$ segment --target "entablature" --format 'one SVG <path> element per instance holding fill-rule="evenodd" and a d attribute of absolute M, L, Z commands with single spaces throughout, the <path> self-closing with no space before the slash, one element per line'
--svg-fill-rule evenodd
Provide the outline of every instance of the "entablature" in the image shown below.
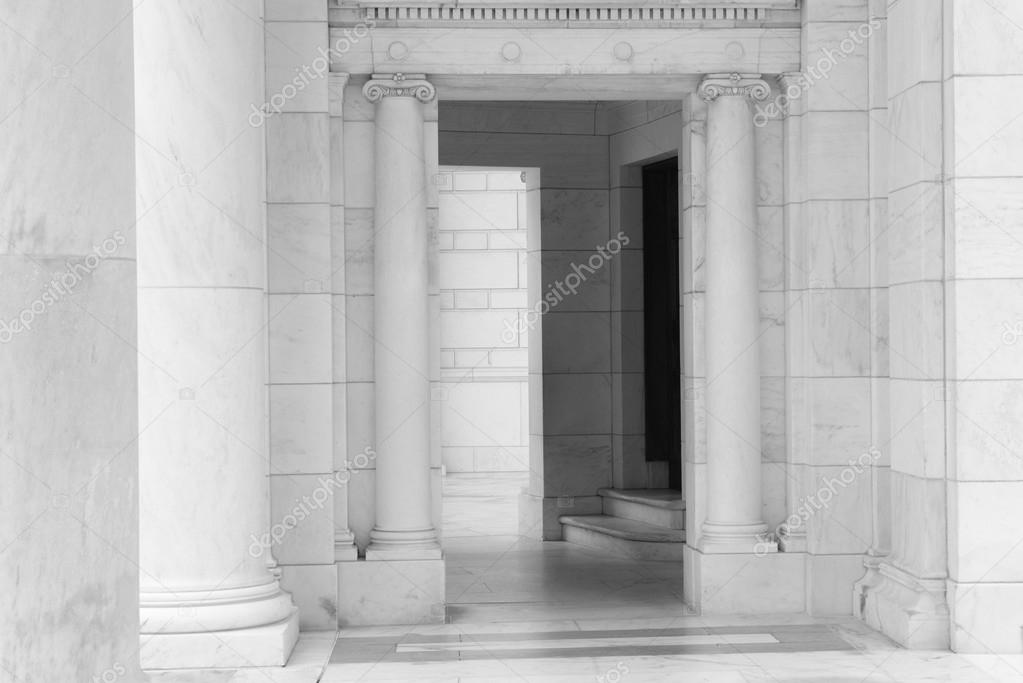
<path fill-rule="evenodd" d="M 677 0 L 673 2 L 644 0 L 559 0 L 548 2 L 541 0 L 457 0 L 453 2 L 429 2 L 418 0 L 330 0 L 330 25 L 340 27 L 367 23 L 387 27 L 472 27 L 483 28 L 501 25 L 518 27 L 549 28 L 640 27 L 648 28 L 751 27 L 799 27 L 800 17 L 797 0 Z"/>

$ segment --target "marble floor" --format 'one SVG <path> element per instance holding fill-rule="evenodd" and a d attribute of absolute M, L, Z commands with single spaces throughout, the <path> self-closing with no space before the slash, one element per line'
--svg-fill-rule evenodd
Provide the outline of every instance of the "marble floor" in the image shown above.
<path fill-rule="evenodd" d="M 606 556 L 594 550 L 556 542 L 541 543 L 515 535 L 517 493 L 523 478 L 516 476 L 448 475 L 445 485 L 444 543 L 448 565 L 448 623 L 346 629 L 340 634 L 321 682 L 362 681 L 605 681 L 610 682 L 673 681 L 727 683 L 782 681 L 853 683 L 939 681 L 1023 681 L 1023 658 L 906 651 L 852 618 L 766 617 L 701 617 L 687 614 L 681 599 L 681 571 L 671 563 L 637 561 Z"/>

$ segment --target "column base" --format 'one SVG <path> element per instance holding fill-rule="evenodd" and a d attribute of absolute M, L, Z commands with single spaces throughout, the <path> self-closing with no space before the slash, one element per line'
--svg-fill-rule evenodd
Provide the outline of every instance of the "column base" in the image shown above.
<path fill-rule="evenodd" d="M 408 625 L 426 623 L 444 623 L 446 615 L 445 564 L 443 557 L 423 559 L 388 559 L 386 551 L 374 553 L 372 560 L 369 549 L 366 560 L 337 563 L 339 587 L 338 626 L 383 625 Z"/>
<path fill-rule="evenodd" d="M 393 531 L 374 528 L 370 534 L 370 542 L 366 552 L 366 559 L 370 561 L 423 560 L 442 559 L 443 555 L 438 540 L 436 531 L 431 528 L 413 531 Z"/>
<path fill-rule="evenodd" d="M 352 561 L 356 560 L 358 556 L 358 550 L 355 544 L 354 536 L 350 530 L 345 529 L 342 531 L 336 531 L 335 536 L 335 562 Z"/>
<path fill-rule="evenodd" d="M 372 544 L 367 548 L 365 558 L 367 562 L 384 561 L 388 562 L 401 561 L 437 560 L 443 560 L 443 551 L 437 543 L 432 544 L 401 546 L 378 545 Z"/>
<path fill-rule="evenodd" d="M 945 595 L 946 587 L 944 579 L 920 579 L 886 561 L 882 561 L 879 566 L 880 578 L 874 586 L 867 588 L 860 617 L 869 625 L 908 649 L 931 649 L 948 650 L 950 645 L 949 626 L 949 614 Z"/>
<path fill-rule="evenodd" d="M 754 614 L 805 613 L 806 557 L 804 553 L 783 553 L 755 554 L 747 547 L 747 552 L 711 553 L 686 545 L 684 549 L 683 570 L 683 588 L 686 605 L 695 613 L 704 615 L 723 614 L 747 615 Z"/>
<path fill-rule="evenodd" d="M 274 624 L 243 629 L 194 633 L 140 634 L 140 663 L 144 670 L 203 669 L 220 668 L 277 667 L 285 665 L 297 641 L 299 633 L 299 616 L 295 608 L 289 617 Z"/>
<path fill-rule="evenodd" d="M 777 552 L 778 548 L 777 541 L 772 534 L 768 534 L 768 526 L 762 523 L 752 524 L 720 524 L 705 522 L 702 527 L 699 545 L 700 552 L 707 554 L 749 554 L 764 555 Z"/>

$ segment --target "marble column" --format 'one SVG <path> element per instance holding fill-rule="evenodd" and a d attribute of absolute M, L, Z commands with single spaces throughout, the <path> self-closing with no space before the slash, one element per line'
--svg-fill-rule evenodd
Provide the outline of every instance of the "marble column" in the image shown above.
<path fill-rule="evenodd" d="M 431 334 L 429 293 L 430 247 L 427 209 L 425 107 L 435 96 L 434 87 L 421 75 L 374 75 L 363 87 L 362 96 L 374 105 L 373 307 L 373 366 L 375 427 L 373 448 L 375 455 L 374 490 L 374 522 L 363 562 L 339 562 L 339 618 L 341 626 L 443 622 L 445 615 L 445 573 L 443 556 L 431 515 L 431 439 L 430 376 Z"/>
<path fill-rule="evenodd" d="M 699 87 L 699 94 L 708 104 L 707 136 L 706 321 L 706 364 L 708 515 L 702 526 L 702 552 L 750 552 L 763 541 L 767 526 L 762 520 L 759 331 L 759 295 L 757 219 L 757 189 L 755 173 L 755 140 L 751 101 L 762 100 L 769 94 L 768 84 L 752 75 L 712 75 L 706 77 Z"/>
<path fill-rule="evenodd" d="M 267 484 L 267 389 L 263 129 L 247 120 L 253 106 L 263 101 L 263 34 L 258 22 L 239 20 L 238 11 L 194 3 L 149 3 L 134 11 L 136 108 L 137 174 L 139 278 L 140 556 L 141 657 L 144 669 L 217 668 L 284 665 L 297 638 L 298 616 L 290 596 L 281 589 L 269 549 Z M 258 18 L 263 3 L 250 0 L 238 8 Z"/>
<path fill-rule="evenodd" d="M 131 2 L 76 3 L 42 0 L 30 3 L 0 2 L 0 61 L 5 75 L 0 97 L 0 301 L 0 416 L 0 673 L 1 681 L 141 681 L 137 660 L 138 586 L 135 238 L 134 158 L 133 111 L 132 55 Z"/>
<path fill-rule="evenodd" d="M 431 515 L 430 458 L 430 424 L 428 263 L 429 259 L 424 134 L 424 105 L 435 97 L 434 87 L 421 76 L 399 74 L 373 77 L 362 90 L 369 101 L 376 104 L 375 121 L 376 194 L 374 258 L 374 358 L 377 462 L 375 500 L 376 519 L 366 559 L 438 559 L 441 553 Z"/>

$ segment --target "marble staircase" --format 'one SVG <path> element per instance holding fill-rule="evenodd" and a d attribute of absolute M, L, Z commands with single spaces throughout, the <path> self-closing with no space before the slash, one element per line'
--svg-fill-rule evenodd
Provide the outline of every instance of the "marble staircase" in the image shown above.
<path fill-rule="evenodd" d="M 598 491 L 602 499 L 602 514 L 562 516 L 559 520 L 563 526 L 563 539 L 568 542 L 607 551 L 616 555 L 645 560 L 666 561 L 681 561 L 685 538 L 684 521 L 685 508 L 681 492 L 669 489 L 615 489 L 605 488 Z"/>

